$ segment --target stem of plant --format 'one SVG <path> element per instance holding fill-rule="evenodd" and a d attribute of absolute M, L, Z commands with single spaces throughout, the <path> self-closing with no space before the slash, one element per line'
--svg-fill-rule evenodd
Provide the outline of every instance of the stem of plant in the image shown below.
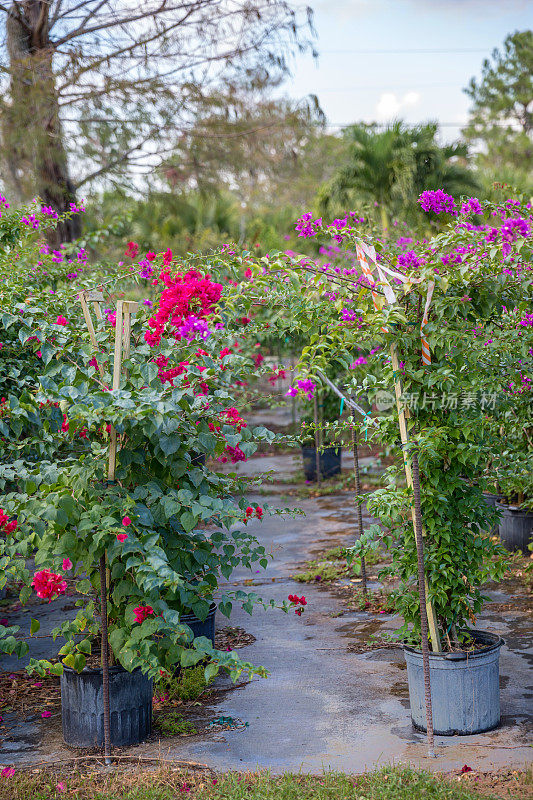
<path fill-rule="evenodd" d="M 411 454 L 412 464 L 412 474 L 415 516 L 415 536 L 417 556 L 419 600 L 420 607 L 421 637 L 424 682 L 426 713 L 428 756 L 435 757 L 434 748 L 434 740 L 430 675 L 428 631 L 428 623 L 426 607 L 425 574 L 423 545 L 419 466 L 417 453 L 414 449 Z"/>
<path fill-rule="evenodd" d="M 354 461 L 355 489 L 356 511 L 356 526 L 357 538 L 360 539 L 363 533 L 362 512 L 361 506 L 359 500 L 362 494 L 361 487 L 358 454 L 357 427 L 357 421 L 355 411 L 353 413 L 352 436 L 352 441 Z M 367 585 L 366 564 L 364 555 L 361 555 L 361 567 L 362 589 L 363 595 L 367 596 Z"/>
<path fill-rule="evenodd" d="M 315 434 L 315 459 L 316 473 L 318 489 L 320 490 L 321 486 L 320 463 L 320 442 L 319 429 L 318 406 L 317 396 L 315 391 L 313 398 L 314 402 L 314 412 Z"/>
<path fill-rule="evenodd" d="M 103 679 L 104 752 L 106 765 L 111 765 L 110 750 L 110 704 L 109 681 L 109 650 L 107 620 L 107 591 L 106 568 L 106 559 L 104 554 L 100 557 L 101 620 L 101 659 Z"/>

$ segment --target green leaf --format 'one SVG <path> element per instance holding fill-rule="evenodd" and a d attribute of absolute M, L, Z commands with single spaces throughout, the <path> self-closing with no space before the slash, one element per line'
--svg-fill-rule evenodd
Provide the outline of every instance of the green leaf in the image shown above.
<path fill-rule="evenodd" d="M 33 636 L 40 628 L 40 622 L 32 617 L 30 627 L 30 636 Z"/>

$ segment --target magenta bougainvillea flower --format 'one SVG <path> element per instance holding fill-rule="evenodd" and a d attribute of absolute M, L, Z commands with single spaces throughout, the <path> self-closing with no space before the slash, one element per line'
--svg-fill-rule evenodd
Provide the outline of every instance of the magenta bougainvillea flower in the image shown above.
<path fill-rule="evenodd" d="M 67 571 L 71 569 L 73 565 L 70 559 L 68 558 L 64 558 L 66 559 L 63 559 L 62 567 L 63 571 Z"/>
<path fill-rule="evenodd" d="M 124 516 L 122 520 L 123 527 L 124 526 L 128 526 L 132 524 L 132 521 L 130 517 L 128 516 Z"/>
<path fill-rule="evenodd" d="M 149 616 L 154 614 L 154 609 L 150 606 L 137 606 L 134 610 L 135 621 L 140 624 Z"/>
<path fill-rule="evenodd" d="M 121 543 L 123 543 L 128 537 L 128 535 L 124 533 L 122 533 L 116 535 L 116 539 Z"/>
<path fill-rule="evenodd" d="M 137 243 L 130 241 L 128 244 L 126 249 L 124 255 L 133 259 L 135 258 L 139 251 L 139 247 Z"/>
<path fill-rule="evenodd" d="M 51 600 L 53 596 L 66 593 L 67 583 L 61 575 L 54 573 L 47 569 L 39 571 L 35 572 L 32 584 L 38 596 L 42 598 Z"/>

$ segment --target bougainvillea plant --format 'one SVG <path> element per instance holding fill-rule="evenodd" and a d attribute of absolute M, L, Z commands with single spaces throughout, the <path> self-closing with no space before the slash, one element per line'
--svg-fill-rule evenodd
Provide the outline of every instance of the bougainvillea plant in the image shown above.
<path fill-rule="evenodd" d="M 482 490 L 490 487 L 485 468 L 502 448 L 493 423 L 503 402 L 499 394 L 503 381 L 516 382 L 519 367 L 524 375 L 519 381 L 530 402 L 531 338 L 527 321 L 533 299 L 531 261 L 532 225 L 530 205 L 518 199 L 495 205 L 469 198 L 459 203 L 441 193 L 424 192 L 420 204 L 434 213 L 447 213 L 452 221 L 431 240 L 387 242 L 361 233 L 357 215 L 351 214 L 328 225 L 305 214 L 298 224 L 299 236 L 330 238 L 335 247 L 355 253 L 358 245 L 375 246 L 384 277 L 369 277 L 360 265 L 338 268 L 295 254 L 270 253 L 250 266 L 251 253 L 234 255 L 235 269 L 247 262 L 254 280 L 249 303 L 277 303 L 301 334 L 306 331 L 308 343 L 300 360 L 300 379 L 319 384 L 333 359 L 349 369 L 355 348 L 363 346 L 380 361 L 380 367 L 369 372 L 361 383 L 354 379 L 344 384 L 346 394 L 357 394 L 363 387 L 370 401 L 389 397 L 388 412 L 372 419 L 366 413 L 360 429 L 398 454 L 395 462 L 385 473 L 383 486 L 366 499 L 370 512 L 382 522 L 368 530 L 353 551 L 358 555 L 378 537 L 392 548 L 392 573 L 400 585 L 393 599 L 405 622 L 398 634 L 406 641 L 420 644 L 420 610 L 417 592 L 417 559 L 411 515 L 412 491 L 405 486 L 394 385 L 401 382 L 401 406 L 407 413 L 411 445 L 403 448 L 409 461 L 414 447 L 420 464 L 425 563 L 430 600 L 435 610 L 442 647 L 453 648 L 465 639 L 463 631 L 474 623 L 483 605 L 483 584 L 504 574 L 505 560 L 503 547 L 487 534 L 496 520 L 496 512 L 484 502 Z M 514 362 L 498 362 L 498 350 L 489 350 L 495 329 L 516 337 Z M 430 282 L 435 284 L 423 333 L 431 354 L 431 364 L 422 364 L 421 330 Z M 517 451 L 509 446 L 507 470 L 510 474 Z M 391 346 L 395 348 L 400 366 L 392 368 Z M 386 286 L 395 291 L 394 303 L 387 298 Z"/>
<path fill-rule="evenodd" d="M 113 658 L 129 670 L 140 667 L 152 676 L 177 664 L 187 667 L 207 658 L 207 677 L 225 667 L 235 679 L 244 669 L 264 676 L 265 669 L 241 661 L 235 652 L 217 651 L 204 636 L 193 640 L 191 629 L 179 621 L 185 611 L 205 619 L 214 600 L 226 616 L 236 602 L 251 613 L 255 603 L 272 606 L 253 593 L 223 585 L 236 567 L 267 567 L 267 555 L 244 522 L 252 516 L 261 519 L 263 508 L 250 505 L 245 496 L 246 482 L 218 469 L 218 462 L 235 462 L 251 456 L 260 441 L 271 441 L 274 436 L 263 427 L 248 426 L 235 407 L 234 389 L 254 366 L 253 361 L 235 351 L 233 331 L 227 330 L 221 315 L 232 320 L 231 309 L 224 310 L 221 288 L 209 274 L 209 261 L 174 264 L 170 251 L 156 256 L 150 252 L 133 269 L 128 261 L 103 281 L 106 291 L 117 290 L 117 283 L 128 276 L 165 285 L 152 316 L 143 303 L 133 324 L 129 357 L 123 363 L 125 376 L 118 390 L 111 390 L 116 319 L 111 305 L 96 327 L 96 353 L 83 318 L 78 292 L 101 282 L 97 268 L 51 289 L 45 278 L 28 293 L 27 272 L 14 273 L 5 287 L 0 326 L 22 349 L 20 364 L 31 364 L 31 378 L 19 392 L 9 391 L 0 424 L 4 450 L 0 470 L 1 503 L 6 520 L 16 519 L 17 525 L 0 543 L 7 571 L 24 585 L 20 595 L 25 602 L 33 591 L 46 601 L 68 590 L 76 594 L 77 618 L 62 623 L 52 634 L 66 640 L 59 652 L 59 663 L 30 660 L 30 670 L 61 672 L 64 665 L 81 671 L 99 636 L 98 563 L 105 554 L 108 571 L 108 630 Z M 17 629 L 0 627 L 0 649 L 24 656 L 28 648 Z M 117 433 L 118 447 L 115 482 L 106 480 L 111 425 Z M 18 251 L 29 264 L 39 242 L 18 239 Z M 34 555 L 34 574 L 25 567 L 24 558 Z M 201 455 L 211 457 L 214 468 L 201 464 Z M 138 254 L 128 245 L 129 259 Z M 30 633 L 39 628 L 35 619 Z"/>

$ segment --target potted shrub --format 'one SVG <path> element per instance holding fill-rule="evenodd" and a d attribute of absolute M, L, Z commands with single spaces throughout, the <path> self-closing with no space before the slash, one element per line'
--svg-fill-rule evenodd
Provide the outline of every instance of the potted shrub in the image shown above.
<path fill-rule="evenodd" d="M 206 680 L 225 668 L 235 680 L 242 671 L 265 676 L 265 669 L 241 661 L 235 652 L 217 651 L 209 637 L 196 636 L 186 622 L 188 612 L 206 620 L 215 600 L 221 613 L 228 615 L 236 601 L 250 613 L 260 598 L 253 593 L 219 587 L 219 577 L 229 578 L 236 566 L 267 566 L 267 554 L 242 523 L 262 515 L 263 509 L 245 503 L 244 482 L 191 463 L 191 451 L 235 462 L 252 454 L 260 441 L 273 438 L 265 428 L 250 429 L 232 404 L 232 390 L 247 361 L 229 349 L 227 332 L 213 324 L 221 287 L 207 275 L 182 266 L 180 272 L 166 252 L 161 277 L 164 287 L 156 313 L 147 322 L 141 312 L 133 324 L 130 351 L 125 353 L 123 379 L 112 389 L 112 353 L 123 325 L 112 314 L 104 315 L 95 330 L 96 346 L 85 323 L 76 292 L 59 288 L 51 298 L 46 290 L 34 293 L 20 315 L 15 303 L 26 276 L 14 276 L 11 301 L 1 320 L 41 362 L 36 391 L 8 395 L 8 411 L 2 418 L 3 432 L 11 441 L 22 424 L 28 433 L 16 453 L 13 447 L 3 455 L 2 478 L 17 475 L 10 485 L 5 481 L 0 504 L 10 520 L 16 515 L 17 527 L 11 532 L 7 556 L 25 583 L 20 600 L 27 600 L 33 589 L 46 600 L 65 592 L 70 582 L 78 597 L 76 618 L 57 627 L 53 637 L 64 639 L 57 662 L 30 659 L 29 671 L 62 674 L 64 739 L 76 747 L 103 743 L 102 694 L 105 671 L 98 664 L 98 652 L 110 660 L 111 744 L 126 744 L 143 738 L 150 730 L 151 680 L 163 671 L 205 662 Z M 17 629 L 0 629 L 0 649 L 23 656 L 28 648 Z M 209 339 L 200 342 L 177 331 L 184 325 L 197 325 L 199 318 L 209 330 Z M 109 481 L 109 451 L 116 432 L 117 444 L 115 480 Z M 21 559 L 35 556 L 35 574 L 23 570 Z M 35 619 L 30 634 L 39 630 Z"/>
<path fill-rule="evenodd" d="M 370 400 L 380 391 L 391 394 L 392 413 L 379 418 L 376 436 L 390 448 L 397 447 L 403 424 L 402 447 L 397 462 L 385 473 L 385 486 L 369 497 L 368 508 L 390 532 L 388 543 L 393 544 L 391 569 L 400 585 L 395 594 L 396 608 L 405 621 L 398 634 L 405 646 L 413 723 L 425 729 L 427 718 L 437 734 L 471 733 L 489 729 L 500 723 L 498 664 L 501 638 L 473 627 L 484 602 L 483 587 L 488 580 L 501 580 L 506 568 L 505 550 L 487 533 L 499 516 L 484 500 L 481 488 L 485 465 L 498 454 L 498 442 L 489 435 L 490 398 L 499 385 L 485 362 L 486 343 L 509 305 L 523 311 L 531 301 L 531 285 L 527 271 L 532 226 L 512 201 L 497 207 L 470 198 L 459 207 L 452 198 L 440 191 L 424 193 L 420 202 L 437 213 L 445 211 L 454 219 L 446 229 L 428 242 L 420 242 L 402 264 L 396 252 L 379 245 L 378 263 L 384 266 L 380 274 L 375 264 L 350 280 L 313 269 L 305 258 L 270 254 L 264 288 L 315 334 L 302 356 L 301 369 L 312 381 L 333 359 L 347 359 L 360 340 L 382 343 L 382 371 L 365 379 Z M 297 224 L 301 235 L 328 235 L 352 251 L 365 244 L 351 215 L 328 226 L 306 214 Z M 350 328 L 343 323 L 342 310 L 356 307 L 365 324 Z M 432 689 L 421 677 L 430 623 L 432 651 L 426 661 Z M 410 472 L 418 476 L 412 487 L 403 483 L 404 459 Z M 471 214 L 485 215 L 484 224 L 472 225 Z M 374 529 L 367 532 L 368 542 L 384 532 Z M 253 276 L 258 283 L 264 264 L 259 264 Z M 410 512 L 421 535 L 415 536 Z"/>

